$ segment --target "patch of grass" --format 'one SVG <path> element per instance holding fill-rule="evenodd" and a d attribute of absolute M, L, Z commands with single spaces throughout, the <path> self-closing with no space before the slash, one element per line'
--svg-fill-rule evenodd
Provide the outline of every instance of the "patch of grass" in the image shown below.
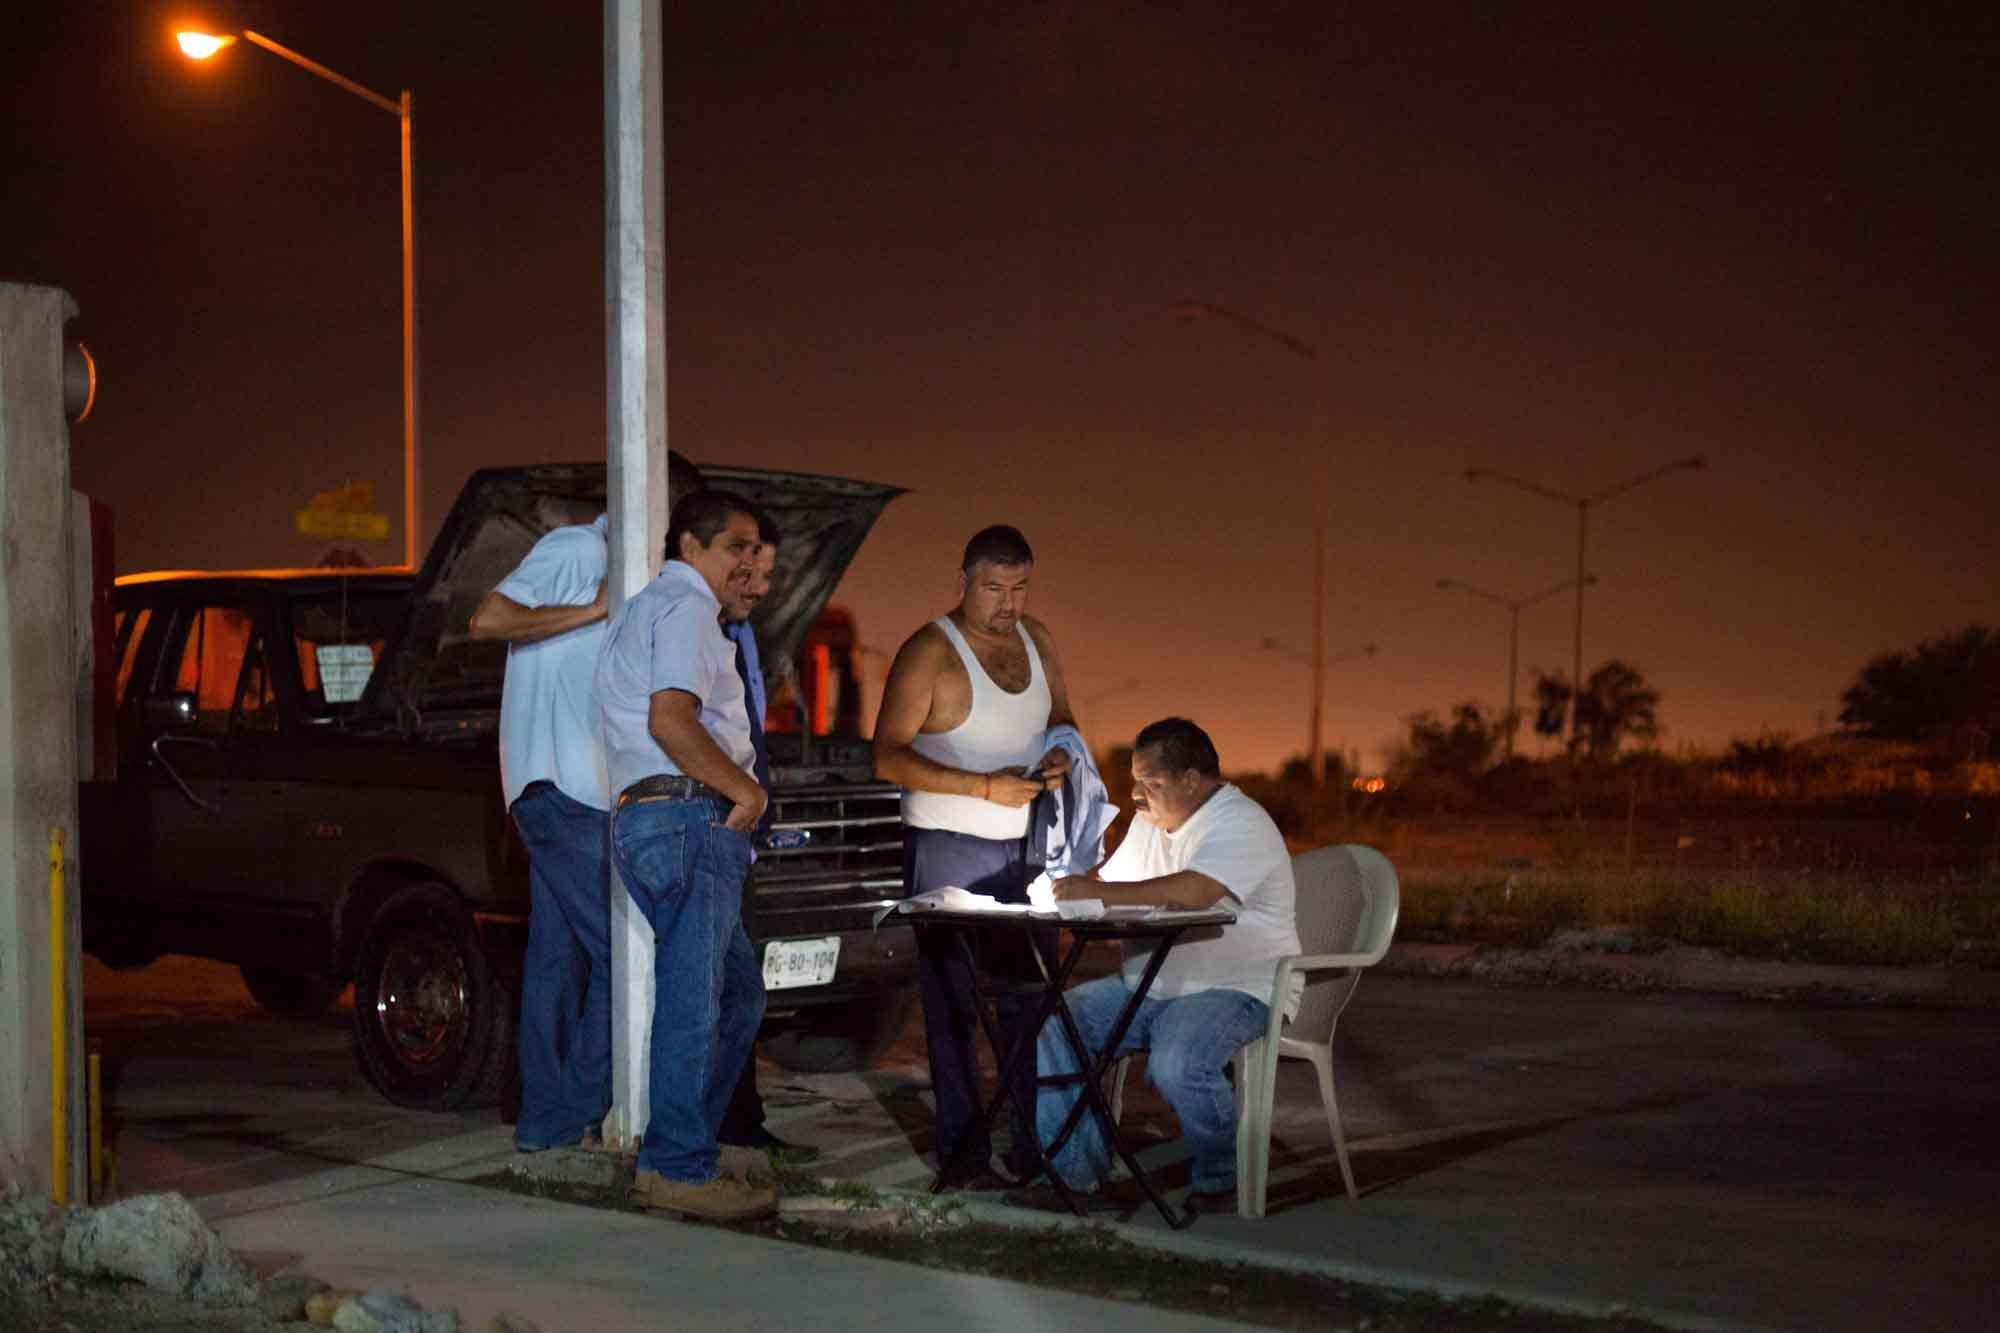
<path fill-rule="evenodd" d="M 1557 867 L 1500 874 L 1405 876 L 1399 938 L 1536 947 L 1564 928 L 1626 926 L 1642 941 L 1711 947 L 1736 956 L 1859 964 L 1908 965 L 1947 961 L 1958 941 L 2000 938 L 2000 876 L 1733 871 L 1691 872 L 1588 870 Z"/>

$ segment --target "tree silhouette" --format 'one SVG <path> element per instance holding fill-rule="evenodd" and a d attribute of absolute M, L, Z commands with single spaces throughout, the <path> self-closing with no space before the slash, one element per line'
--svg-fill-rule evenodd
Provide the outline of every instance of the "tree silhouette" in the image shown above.
<path fill-rule="evenodd" d="M 1613 758 L 1626 739 L 1645 742 L 1655 739 L 1660 731 L 1657 714 L 1660 693 L 1647 684 L 1640 669 L 1619 659 L 1610 659 L 1591 673 L 1574 705 L 1579 726 L 1576 744 L 1590 760 L 1601 762 Z M 1568 680 L 1560 674 L 1536 673 L 1536 732 L 1545 735 L 1560 735 L 1572 692 Z"/>
<path fill-rule="evenodd" d="M 1468 702 L 1456 706 L 1450 723 L 1442 721 L 1428 709 L 1408 718 L 1407 767 L 1410 772 L 1475 779 L 1487 768 L 1508 727 L 1505 720 L 1488 721 L 1476 703 Z"/>
<path fill-rule="evenodd" d="M 1878 739 L 1947 743 L 1962 758 L 2000 757 L 2000 634 L 1974 624 L 1961 631 L 1921 642 L 1914 649 L 1885 654 L 1869 661 L 1842 696 L 1841 723 L 1853 732 Z"/>
<path fill-rule="evenodd" d="M 1551 737 L 1560 736 L 1564 730 L 1572 691 L 1566 676 L 1560 673 L 1544 673 L 1537 670 L 1534 689 L 1536 711 L 1534 725 L 1535 734 Z"/>
<path fill-rule="evenodd" d="M 1640 669 L 1619 659 L 1611 659 L 1591 673 L 1575 706 L 1586 755 L 1595 762 L 1612 759 L 1626 738 L 1646 742 L 1658 737 L 1657 707 L 1660 693 L 1647 684 Z"/>

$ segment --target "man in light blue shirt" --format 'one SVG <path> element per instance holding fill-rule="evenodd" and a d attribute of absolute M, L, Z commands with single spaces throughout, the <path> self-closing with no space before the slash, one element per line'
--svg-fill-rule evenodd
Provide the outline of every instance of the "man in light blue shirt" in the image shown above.
<path fill-rule="evenodd" d="M 775 1190 L 721 1173 L 717 1132 L 734 1083 L 754 1040 L 765 1007 L 761 970 L 740 919 L 741 897 L 752 857 L 750 841 L 769 798 L 756 779 L 746 687 L 721 624 L 724 591 L 751 578 L 760 541 L 756 513 L 747 502 L 726 492 L 702 489 L 679 501 L 670 520 L 662 573 L 627 602 L 610 626 L 595 675 L 610 783 L 618 795 L 612 818 L 612 854 L 633 902 L 652 924 L 655 938 L 655 996 L 649 1046 L 649 1115 L 631 1195 L 639 1205 L 715 1220 L 750 1219 L 776 1210 Z"/>
<path fill-rule="evenodd" d="M 522 1090 L 514 1142 L 523 1152 L 594 1141 L 611 1098 L 607 781 L 592 682 L 605 631 L 606 518 L 559 528 L 547 533 L 475 611 L 469 626 L 471 637 L 509 643 L 499 734 L 503 794 L 530 857 L 531 908 L 523 970 L 519 1047 Z"/>

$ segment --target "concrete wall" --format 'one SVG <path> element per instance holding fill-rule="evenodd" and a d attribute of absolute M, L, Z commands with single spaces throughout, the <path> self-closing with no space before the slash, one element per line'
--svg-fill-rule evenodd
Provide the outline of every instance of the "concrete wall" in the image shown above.
<path fill-rule="evenodd" d="M 49 840 L 51 827 L 62 829 L 69 855 L 64 968 L 68 977 L 69 1199 L 81 1200 L 85 1170 L 82 1082 L 76 791 L 76 642 L 72 564 L 73 526 L 68 430 L 63 416 L 61 371 L 64 324 L 76 311 L 67 293 L 51 288 L 0 283 L 0 583 L 0 1179 L 52 1194 L 52 1125 Z"/>

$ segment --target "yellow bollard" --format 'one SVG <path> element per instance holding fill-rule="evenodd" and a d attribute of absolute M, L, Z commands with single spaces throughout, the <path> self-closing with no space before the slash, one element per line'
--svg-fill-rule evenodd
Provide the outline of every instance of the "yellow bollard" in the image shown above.
<path fill-rule="evenodd" d="M 52 1114 L 53 1155 L 50 1198 L 58 1205 L 69 1204 L 68 1174 L 67 1071 L 68 1037 L 67 1033 L 64 862 L 65 833 L 61 825 L 49 827 L 50 923 L 50 959 Z"/>
<path fill-rule="evenodd" d="M 97 1041 L 92 1040 L 87 1055 L 88 1179 L 88 1203 L 94 1205 L 100 1202 L 103 1196 L 102 1105 L 101 1092 L 101 1055 Z"/>

